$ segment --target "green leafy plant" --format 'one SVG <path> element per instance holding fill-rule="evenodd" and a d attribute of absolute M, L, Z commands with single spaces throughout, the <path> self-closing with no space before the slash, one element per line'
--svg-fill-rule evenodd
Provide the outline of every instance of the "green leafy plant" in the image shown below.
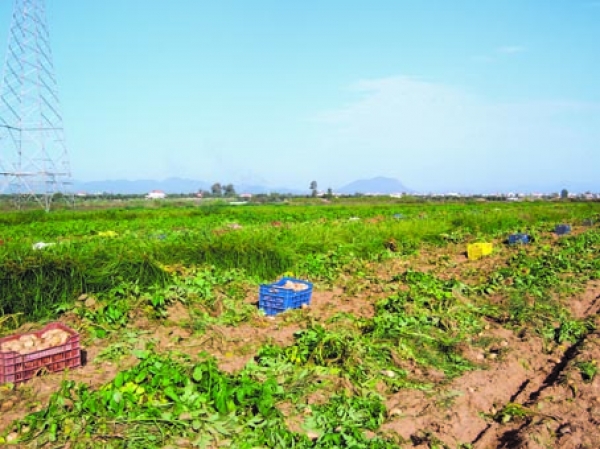
<path fill-rule="evenodd" d="M 598 372 L 597 362 L 594 360 L 590 361 L 581 361 L 576 363 L 575 366 L 578 368 L 583 380 L 588 383 L 592 382 Z"/>

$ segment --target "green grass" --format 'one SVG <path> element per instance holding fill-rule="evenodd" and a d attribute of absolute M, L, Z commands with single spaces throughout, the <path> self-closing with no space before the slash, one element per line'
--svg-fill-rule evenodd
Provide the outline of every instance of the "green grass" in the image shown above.
<path fill-rule="evenodd" d="M 575 222 L 592 215 L 598 206 L 591 203 L 538 203 L 510 205 L 484 204 L 414 205 L 410 204 L 297 206 L 210 207 L 88 211 L 61 211 L 47 215 L 38 211 L 2 214 L 0 220 L 4 225 L 1 237 L 5 243 L 0 248 L 0 310 L 4 314 L 22 313 L 22 319 L 39 319 L 50 315 L 57 305 L 70 301 L 80 294 L 106 292 L 117 282 L 135 283 L 144 288 L 150 285 L 165 285 L 170 278 L 160 267 L 176 264 L 191 266 L 211 265 L 223 270 L 243 269 L 249 277 L 271 281 L 285 272 L 297 272 L 306 276 L 332 280 L 342 266 L 353 260 L 376 260 L 389 256 L 389 242 L 393 241 L 396 255 L 411 254 L 424 243 L 442 246 L 448 243 L 504 238 L 508 232 L 550 230 L 558 222 Z M 38 240 L 57 244 L 40 251 L 33 251 L 30 246 Z M 394 213 L 402 213 L 406 218 L 397 221 L 393 218 Z M 239 224 L 241 230 L 228 227 L 233 223 Z M 117 233 L 115 237 L 102 236 L 107 232 Z M 361 221 L 348 221 L 349 217 L 360 217 Z M 281 222 L 284 226 L 272 226 L 272 222 Z"/>
<path fill-rule="evenodd" d="M 396 448 L 402 442 L 380 432 L 387 416 L 384 397 L 407 388 L 425 390 L 434 397 L 451 380 L 486 365 L 466 358 L 465 347 L 487 352 L 495 342 L 481 333 L 490 321 L 514 330 L 529 328 L 555 344 L 575 344 L 593 330 L 592 322 L 573 318 L 563 300 L 600 274 L 600 234 L 596 227 L 550 244 L 547 235 L 558 222 L 576 224 L 599 213 L 596 203 L 448 204 L 381 204 L 357 204 L 258 206 L 236 208 L 223 206 L 116 210 L 10 214 L 0 216 L 4 245 L 0 246 L 0 319 L 5 331 L 26 321 L 44 321 L 68 312 L 77 318 L 84 339 L 108 342 L 100 357 L 115 362 L 133 353 L 140 361 L 100 387 L 65 381 L 46 406 L 14 424 L 22 444 L 77 447 L 146 448 L 177 446 L 256 448 Z M 264 344 L 245 367 L 234 374 L 223 373 L 210 356 L 159 351 L 151 342 L 141 349 L 135 345 L 140 333 L 131 327 L 133 319 L 143 316 L 158 326 L 168 324 L 168 307 L 179 301 L 187 307 L 190 319 L 181 325 L 197 333 L 208 333 L 214 325 L 226 332 L 229 327 L 258 320 L 259 312 L 245 298 L 261 281 L 271 280 L 289 271 L 323 285 L 338 285 L 342 276 L 356 282 L 369 280 L 379 288 L 380 299 L 373 301 L 374 315 L 366 319 L 340 313 L 323 320 L 298 313 L 284 318 L 302 325 L 290 345 Z M 372 263 L 410 256 L 426 246 L 444 251 L 447 244 L 489 240 L 500 244 L 510 232 L 527 231 L 540 238 L 530 250 L 508 249 L 503 260 L 468 285 L 461 278 L 471 265 L 444 277 L 412 267 L 379 279 Z M 494 418 L 503 423 L 526 415 L 526 410 L 509 403 Z M 303 430 L 314 433 L 314 438 L 292 430 L 280 405 L 291 404 L 291 418 L 301 418 Z M 596 363 L 582 362 L 575 366 L 587 382 L 596 375 Z M 441 391 L 436 403 L 450 408 L 452 396 Z M 38 252 L 30 246 L 39 240 L 58 243 Z M 308 403 L 308 395 L 316 392 L 325 396 L 321 403 Z M 423 439 L 443 448 L 436 436 L 425 431 Z M 75 299 L 84 292 L 95 298 L 89 305 Z M 385 246 L 393 238 L 394 252 Z M 394 213 L 401 213 L 406 218 L 395 220 Z M 101 234 L 113 230 L 114 238 Z"/>

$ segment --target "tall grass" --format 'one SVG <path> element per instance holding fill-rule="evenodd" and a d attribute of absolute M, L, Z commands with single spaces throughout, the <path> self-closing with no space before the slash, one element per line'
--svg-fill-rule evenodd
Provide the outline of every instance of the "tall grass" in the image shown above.
<path fill-rule="evenodd" d="M 377 204 L 302 206 L 212 207 L 91 211 L 80 212 L 66 211 L 50 214 L 35 212 L 1 215 L 0 244 L 0 314 L 22 313 L 25 318 L 38 319 L 50 314 L 57 304 L 72 302 L 80 293 L 108 291 L 120 282 L 136 283 L 142 287 L 167 283 L 170 277 L 160 266 L 176 264 L 193 265 L 209 264 L 222 269 L 241 268 L 250 276 L 268 281 L 301 265 L 310 256 L 335 253 L 345 257 L 372 258 L 387 252 L 386 243 L 393 239 L 397 251 L 408 254 L 424 243 L 443 245 L 451 236 L 452 242 L 499 237 L 507 233 L 534 229 L 549 230 L 558 222 L 576 222 L 599 213 L 600 205 L 593 203 L 474 204 Z M 58 243 L 42 251 L 32 251 L 31 244 L 38 241 L 49 241 Z M 114 238 L 102 237 L 99 233 L 113 231 L 119 234 Z M 241 229 L 232 229 L 226 225 L 233 223 L 241 224 Z M 397 212 L 404 216 L 398 220 L 392 218 Z M 361 220 L 350 221 L 351 216 Z"/>

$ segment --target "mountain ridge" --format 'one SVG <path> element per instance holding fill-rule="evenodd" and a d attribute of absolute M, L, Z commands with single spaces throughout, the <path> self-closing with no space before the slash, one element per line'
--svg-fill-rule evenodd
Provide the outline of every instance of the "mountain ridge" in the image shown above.
<path fill-rule="evenodd" d="M 145 194 L 157 189 L 168 194 L 196 193 L 200 190 L 210 190 L 212 184 L 205 181 L 176 177 L 172 177 L 163 180 L 143 179 L 134 180 L 120 179 L 92 181 L 74 181 L 73 185 L 76 192 L 95 193 L 131 194 Z M 365 193 L 375 193 L 386 194 L 412 191 L 407 188 L 396 178 L 380 177 L 353 181 L 333 191 L 337 193 L 346 194 Z M 262 185 L 240 184 L 234 184 L 236 192 L 258 194 L 276 192 L 286 194 L 309 194 L 311 191 L 284 187 L 270 187 Z"/>
<path fill-rule="evenodd" d="M 163 180 L 145 179 L 131 180 L 121 179 L 90 181 L 77 180 L 73 182 L 73 191 L 91 194 L 102 193 L 125 194 L 146 194 L 154 190 L 161 190 L 168 194 L 181 194 L 194 193 L 200 190 L 210 190 L 212 184 L 205 181 L 186 178 L 172 177 Z M 516 184 L 512 186 L 501 186 L 481 189 L 471 188 L 461 190 L 451 187 L 435 189 L 435 193 L 457 192 L 466 194 L 508 192 L 539 192 L 543 193 L 560 192 L 564 187 L 570 192 L 598 192 L 598 187 L 595 182 L 587 181 L 544 183 Z M 352 195 L 356 193 L 369 194 L 415 193 L 415 191 L 407 187 L 400 181 L 394 178 L 379 176 L 373 178 L 356 180 L 342 186 L 333 189 L 334 193 Z M 256 194 L 276 192 L 284 194 L 309 195 L 311 190 L 285 187 L 271 187 L 259 184 L 233 183 L 235 188 L 236 192 Z"/>
<path fill-rule="evenodd" d="M 73 182 L 73 188 L 75 192 L 84 192 L 90 194 L 102 193 L 123 194 L 146 194 L 154 190 L 164 191 L 167 194 L 181 194 L 194 193 L 201 190 L 210 191 L 212 184 L 205 181 L 184 178 L 172 177 L 162 180 L 145 179 L 133 180 L 121 179 L 90 181 L 81 181 L 77 180 Z M 308 191 L 302 191 L 283 187 L 279 188 L 273 188 L 260 185 L 238 184 L 233 183 L 234 187 L 238 193 L 267 193 L 274 192 L 299 194 L 308 193 Z"/>

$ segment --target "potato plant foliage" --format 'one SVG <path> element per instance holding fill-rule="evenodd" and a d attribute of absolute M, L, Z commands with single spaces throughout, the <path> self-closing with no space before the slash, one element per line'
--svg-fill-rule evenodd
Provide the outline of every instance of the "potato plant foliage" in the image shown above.
<path fill-rule="evenodd" d="M 404 390 L 419 390 L 433 395 L 468 371 L 486 369 L 485 362 L 468 356 L 469 349 L 490 353 L 493 343 L 481 335 L 491 322 L 517 333 L 527 329 L 551 345 L 575 345 L 595 329 L 594 320 L 574 318 L 563 301 L 600 275 L 600 232 L 596 226 L 577 226 L 587 219 L 597 218 L 600 207 L 594 203 L 386 203 L 370 202 L 317 205 L 174 207 L 13 214 L 0 215 L 0 334 L 8 335 L 24 323 L 66 319 L 80 331 L 85 342 L 102 346 L 95 360 L 87 361 L 98 367 L 134 356 L 136 362 L 99 386 L 65 379 L 44 405 L 18 419 L 0 433 L 0 443 L 17 447 L 130 448 L 192 447 L 275 448 L 397 448 L 409 442 L 381 428 L 394 414 L 386 406 L 386 397 Z M 289 311 L 274 319 L 278 329 L 296 325 L 292 340 L 284 344 L 269 340 L 249 347 L 244 367 L 226 373 L 209 349 L 185 346 L 162 349 L 147 331 L 136 327 L 140 321 L 161 327 L 179 326 L 195 337 L 222 338 L 237 327 L 271 325 L 255 304 L 259 282 L 270 282 L 285 274 L 311 280 L 319 292 L 342 289 L 341 297 L 368 299 L 371 313 L 357 314 L 333 311 L 321 319 L 309 310 Z M 495 242 L 494 264 L 455 263 L 448 250 L 481 241 Z M 502 423 L 529 416 L 529 410 L 509 403 L 489 420 Z M 595 360 L 585 360 L 575 365 L 584 381 L 591 382 L 597 372 Z M 512 232 L 527 232 L 534 240 L 528 245 L 509 247 L 503 243 Z M 578 232 L 558 238 L 551 233 L 558 223 L 571 223 Z M 186 318 L 173 325 L 169 311 L 176 306 L 186 311 Z M 38 251 L 31 246 L 40 241 L 57 243 Z M 0 398 L 20 388 L 9 385 L 0 390 Z M 432 436 L 428 447 L 446 447 Z"/>

